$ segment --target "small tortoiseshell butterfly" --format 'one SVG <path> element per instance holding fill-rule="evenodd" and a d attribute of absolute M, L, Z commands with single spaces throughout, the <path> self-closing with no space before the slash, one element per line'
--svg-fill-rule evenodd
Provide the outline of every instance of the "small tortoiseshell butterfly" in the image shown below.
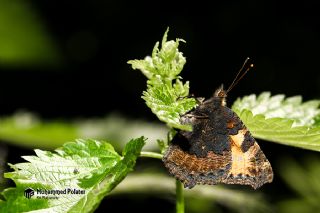
<path fill-rule="evenodd" d="M 199 103 L 197 107 L 182 116 L 180 120 L 182 124 L 187 124 L 192 125 L 193 131 L 188 131 L 178 130 L 164 156 L 163 161 L 170 173 L 183 183 L 186 188 L 191 188 L 198 184 L 207 184 L 214 185 L 219 183 L 249 185 L 255 189 L 273 180 L 273 174 L 272 167 L 257 143 L 241 120 L 230 108 L 226 107 L 226 100 L 227 94 L 247 72 L 253 66 L 252 63 L 238 79 L 238 77 L 247 63 L 249 59 L 248 57 L 227 91 L 225 91 L 222 86 L 216 90 L 213 96 L 209 99 L 204 101 L 199 99 Z"/>

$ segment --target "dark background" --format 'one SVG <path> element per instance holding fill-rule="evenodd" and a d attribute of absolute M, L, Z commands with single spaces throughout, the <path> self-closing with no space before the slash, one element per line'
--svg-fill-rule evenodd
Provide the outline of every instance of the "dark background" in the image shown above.
<path fill-rule="evenodd" d="M 281 93 L 288 95 L 301 95 L 306 99 L 319 98 L 320 85 L 319 87 L 320 75 L 318 63 L 320 45 L 319 16 L 317 4 L 292 3 L 283 6 L 271 1 L 216 2 L 211 5 L 204 3 L 187 3 L 176 5 L 169 3 L 150 5 L 150 2 L 94 1 L 69 2 L 57 1 L 32 1 L 32 7 L 39 13 L 39 17 L 54 40 L 60 52 L 62 62 L 58 66 L 24 67 L 11 68 L 1 67 L 0 82 L 1 114 L 9 114 L 21 108 L 36 112 L 45 117 L 66 117 L 103 115 L 107 112 L 116 110 L 132 116 L 155 118 L 140 99 L 141 92 L 145 89 L 145 77 L 137 71 L 133 71 L 126 62 L 131 59 L 141 59 L 150 54 L 155 42 L 160 40 L 166 28 L 170 26 L 169 39 L 182 38 L 188 42 L 180 47 L 187 59 L 186 65 L 182 74 L 183 78 L 191 81 L 191 92 L 197 96 L 210 96 L 221 83 L 230 84 L 239 68 L 246 57 L 251 57 L 255 67 L 230 94 L 230 104 L 236 97 L 263 91 L 270 91 L 274 94 Z"/>
<path fill-rule="evenodd" d="M 97 117 L 116 111 L 132 118 L 141 118 L 149 120 L 157 120 L 140 97 L 142 92 L 146 87 L 146 78 L 138 71 L 133 71 L 126 62 L 131 59 L 141 59 L 150 54 L 156 41 L 160 41 L 166 28 L 170 26 L 169 39 L 182 38 L 186 40 L 187 44 L 181 44 L 180 49 L 188 59 L 181 77 L 190 81 L 191 93 L 197 96 L 209 97 L 221 83 L 229 85 L 246 57 L 250 57 L 255 66 L 235 88 L 229 93 L 229 107 L 236 98 L 253 93 L 258 94 L 263 91 L 270 91 L 274 94 L 301 95 L 307 100 L 320 98 L 320 83 L 319 56 L 320 44 L 319 7 L 317 3 L 301 2 L 281 5 L 276 1 L 246 1 L 236 2 L 224 1 L 180 3 L 176 2 L 98 1 L 34 1 L 29 2 L 37 13 L 46 30 L 52 37 L 59 52 L 60 60 L 55 64 L 28 66 L 19 65 L 12 67 L 0 64 L 0 115 L 10 115 L 20 109 L 35 112 L 45 119 L 89 117 Z M 300 157 L 314 153 L 313 152 L 269 143 L 260 142 L 260 145 L 271 162 L 276 161 L 279 155 L 291 155 Z M 275 182 L 263 190 L 270 194 L 272 200 L 285 195 L 286 189 L 276 175 Z M 135 204 L 128 204 L 132 210 Z M 120 203 L 124 201 L 113 198 Z M 156 202 L 152 199 L 149 204 Z"/>

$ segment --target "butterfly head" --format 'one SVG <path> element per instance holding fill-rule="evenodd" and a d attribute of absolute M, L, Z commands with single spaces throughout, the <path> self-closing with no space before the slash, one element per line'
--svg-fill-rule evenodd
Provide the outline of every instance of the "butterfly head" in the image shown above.
<path fill-rule="evenodd" d="M 227 95 L 232 89 L 246 74 L 253 66 L 254 65 L 250 63 L 250 64 L 248 63 L 250 59 L 251 58 L 247 57 L 242 66 L 238 72 L 236 76 L 231 84 L 226 91 L 224 89 L 222 84 L 215 92 L 213 97 L 216 101 L 216 103 L 218 102 L 221 106 L 225 106 L 226 104 L 226 99 Z"/>
<path fill-rule="evenodd" d="M 214 93 L 213 98 L 220 102 L 221 105 L 224 106 L 226 105 L 226 101 L 227 93 L 224 89 L 222 84 Z"/>

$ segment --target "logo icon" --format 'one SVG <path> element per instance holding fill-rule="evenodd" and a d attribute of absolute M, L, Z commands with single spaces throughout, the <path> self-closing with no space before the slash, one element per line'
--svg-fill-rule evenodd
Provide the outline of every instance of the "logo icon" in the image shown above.
<path fill-rule="evenodd" d="M 25 197 L 29 199 L 34 195 L 34 190 L 31 188 L 27 188 L 26 190 L 25 188 L 24 195 Z"/>

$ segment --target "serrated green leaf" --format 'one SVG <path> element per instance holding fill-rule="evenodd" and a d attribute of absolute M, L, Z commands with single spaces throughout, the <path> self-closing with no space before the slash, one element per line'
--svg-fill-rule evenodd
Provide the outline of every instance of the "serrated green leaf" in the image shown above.
<path fill-rule="evenodd" d="M 132 140 L 127 144 L 122 156 L 119 155 L 109 143 L 92 140 L 78 140 L 75 142 L 66 143 L 63 147 L 53 152 L 39 150 L 35 150 L 37 156 L 24 156 L 23 158 L 28 162 L 11 165 L 14 171 L 5 174 L 5 177 L 13 180 L 17 187 L 6 189 L 3 193 L 6 201 L 0 201 L 0 212 L 92 212 L 106 195 L 110 193 L 113 188 L 118 185 L 133 168 L 136 159 L 140 154 L 141 150 L 146 140 L 142 137 L 137 139 Z M 57 199 L 40 199 L 36 189 L 59 190 L 72 189 L 85 190 L 85 194 L 63 194 L 57 195 Z M 35 190 L 35 196 L 29 199 L 24 196 L 24 189 L 31 188 Z"/>
<path fill-rule="evenodd" d="M 149 79 L 151 79 L 153 77 L 153 73 L 157 72 L 156 71 L 152 63 L 152 61 L 151 57 L 147 56 L 144 60 L 132 60 L 127 63 L 129 63 L 131 64 L 133 69 L 137 69 L 141 70 L 142 73 Z"/>
<path fill-rule="evenodd" d="M 158 118 L 169 126 L 174 128 L 186 130 L 191 130 L 191 125 L 182 125 L 180 122 L 180 116 L 194 108 L 197 104 L 195 98 L 188 98 L 189 90 L 189 82 L 184 83 L 178 78 L 182 78 L 179 75 L 183 68 L 186 60 L 182 53 L 178 51 L 179 42 L 185 42 L 181 39 L 176 39 L 176 41 L 167 41 L 167 37 L 168 29 L 164 35 L 162 41 L 161 49 L 159 49 L 159 42 L 156 43 L 153 49 L 151 57 L 147 57 L 143 60 L 132 60 L 127 62 L 131 64 L 133 69 L 138 69 L 149 79 L 147 82 L 147 91 L 143 92 L 142 98 L 145 100 L 147 105 Z"/>
<path fill-rule="evenodd" d="M 265 92 L 258 96 L 254 95 L 246 96 L 236 101 L 232 107 L 232 108 L 238 115 L 251 132 L 254 137 L 283 144 L 318 151 L 320 151 L 320 127 L 315 121 L 320 112 L 319 108 L 320 101 L 316 100 L 302 103 L 302 98 L 299 96 L 287 98 L 283 95 L 279 95 L 271 96 L 269 92 Z"/>
<path fill-rule="evenodd" d="M 189 92 L 189 81 L 187 81 L 184 85 L 183 82 L 178 79 L 177 79 L 174 85 L 173 85 L 175 93 L 178 97 L 184 97 L 188 96 Z"/>
<path fill-rule="evenodd" d="M 147 91 L 143 93 L 143 98 L 146 102 L 147 106 L 151 109 L 154 114 L 156 114 L 159 119 L 160 120 L 167 123 L 170 127 L 187 130 L 191 130 L 191 126 L 185 125 L 180 124 L 180 117 L 184 114 L 192 109 L 196 106 L 196 102 L 194 98 L 187 98 L 184 96 L 179 96 L 175 93 L 175 89 L 168 85 L 162 84 L 164 85 L 154 86 L 149 85 Z M 182 92 L 181 88 L 177 85 L 177 93 Z M 185 95 L 187 93 L 184 91 Z"/>
<path fill-rule="evenodd" d="M 132 169 L 135 164 L 137 158 L 140 154 L 141 150 L 145 143 L 145 140 L 142 136 L 141 138 L 133 140 L 132 140 L 128 143 L 126 145 L 122 153 L 123 157 L 123 162 L 125 162 L 127 166 L 131 168 Z"/>
<path fill-rule="evenodd" d="M 255 115 L 260 114 L 264 115 L 267 119 L 276 117 L 281 118 L 285 118 L 294 120 L 293 126 L 309 126 L 314 124 L 316 116 L 320 115 L 320 109 L 318 108 L 320 104 L 320 100 L 315 100 L 309 101 L 302 103 L 302 96 L 297 96 L 286 98 L 285 99 L 285 95 L 277 95 L 271 96 L 271 92 L 263 92 L 257 97 L 254 95 L 249 95 L 237 100 L 232 107 L 235 111 L 239 112 L 244 109 L 248 109 Z"/>

